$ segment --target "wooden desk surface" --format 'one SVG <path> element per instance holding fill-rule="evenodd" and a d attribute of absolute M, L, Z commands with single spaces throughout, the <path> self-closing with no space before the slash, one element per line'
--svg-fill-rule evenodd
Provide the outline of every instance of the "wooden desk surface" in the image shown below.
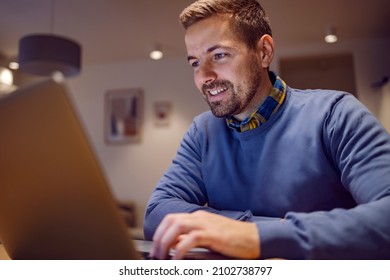
<path fill-rule="evenodd" d="M 0 260 L 8 260 L 10 259 L 4 248 L 4 247 L 1 243 L 0 246 Z"/>
<path fill-rule="evenodd" d="M 230 258 L 217 254 L 210 252 L 206 249 L 200 248 L 194 248 L 187 254 L 190 258 L 191 259 L 218 259 L 216 260 L 225 259 L 230 259 Z M 137 251 L 142 254 L 150 252 L 151 246 L 152 246 L 152 242 L 150 241 L 138 240 L 133 240 L 135 246 Z M 0 244 L 0 261 L 3 260 L 10 260 L 10 258 L 4 248 L 3 244 Z"/>

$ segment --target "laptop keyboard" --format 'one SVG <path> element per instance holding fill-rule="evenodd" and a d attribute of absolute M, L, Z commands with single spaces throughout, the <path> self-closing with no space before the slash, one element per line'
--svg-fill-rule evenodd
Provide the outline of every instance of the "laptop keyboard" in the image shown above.
<path fill-rule="evenodd" d="M 158 260 L 160 259 L 151 256 L 149 252 L 140 252 L 141 256 L 141 259 L 146 260 Z"/>

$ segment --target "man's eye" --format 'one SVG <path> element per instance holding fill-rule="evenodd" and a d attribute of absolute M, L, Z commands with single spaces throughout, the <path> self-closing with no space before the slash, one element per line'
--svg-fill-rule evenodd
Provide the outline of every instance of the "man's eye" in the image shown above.
<path fill-rule="evenodd" d="M 194 62 L 190 62 L 190 65 L 194 68 L 198 67 L 199 65 L 199 61 L 192 61 Z"/>
<path fill-rule="evenodd" d="M 214 55 L 214 59 L 217 60 L 221 59 L 227 56 L 227 54 L 225 53 L 218 53 Z"/>

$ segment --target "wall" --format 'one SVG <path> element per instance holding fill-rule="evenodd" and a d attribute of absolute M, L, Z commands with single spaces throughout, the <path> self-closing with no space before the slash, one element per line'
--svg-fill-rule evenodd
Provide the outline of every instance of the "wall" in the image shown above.
<path fill-rule="evenodd" d="M 379 117 L 379 111 L 383 100 L 382 97 L 381 90 L 372 87 L 371 85 L 381 79 L 385 75 L 390 76 L 390 54 L 388 50 L 390 49 L 390 38 L 384 39 L 370 40 L 359 42 L 339 42 L 334 44 L 303 45 L 299 46 L 287 47 L 278 49 L 275 59 L 277 62 L 278 58 L 297 56 L 325 54 L 340 53 L 352 53 L 354 57 L 355 76 L 357 92 L 357 96 L 362 103 L 376 116 Z M 275 62 L 275 69 L 278 70 L 278 66 Z"/>
<path fill-rule="evenodd" d="M 342 54 L 329 54 L 312 56 L 285 58 L 279 59 L 279 65 L 280 73 L 286 83 L 293 87 L 302 88 L 319 88 L 345 91 L 356 95 L 356 87 L 354 63 L 353 55 L 350 53 Z"/>
<path fill-rule="evenodd" d="M 80 77 L 69 80 L 69 84 L 80 112 L 98 156 L 106 173 L 115 196 L 122 199 L 134 199 L 137 203 L 138 221 L 141 226 L 146 205 L 150 194 L 158 180 L 170 163 L 175 154 L 180 141 L 195 115 L 208 109 L 205 103 L 193 84 L 192 71 L 184 58 L 178 58 L 164 59 L 160 61 L 146 61 L 125 62 L 118 64 L 89 66 L 84 68 Z M 363 43 L 339 43 L 332 45 L 311 45 L 278 48 L 272 69 L 278 71 L 278 59 L 282 57 L 352 52 L 355 60 L 355 74 L 358 98 L 378 117 L 387 118 L 382 112 L 390 110 L 389 98 L 387 95 L 387 103 L 382 102 L 384 94 L 382 90 L 374 89 L 370 86 L 383 76 L 390 74 L 390 58 L 388 50 L 390 45 L 390 40 L 379 40 Z M 104 111 L 104 95 L 106 90 L 127 87 L 140 87 L 144 89 L 145 96 L 144 129 L 141 143 L 119 146 L 109 146 L 104 143 L 103 129 Z M 152 111 L 153 102 L 160 100 L 169 100 L 173 102 L 173 113 L 171 125 L 167 127 L 157 127 L 153 124 Z"/>
<path fill-rule="evenodd" d="M 175 59 L 164 59 L 160 61 L 145 60 L 118 64 L 89 66 L 84 68 L 80 77 L 69 79 L 68 83 L 85 126 L 114 193 L 117 198 L 135 200 L 137 204 L 138 223 L 142 224 L 146 203 L 157 182 L 175 155 L 180 141 L 195 115 L 207 110 L 207 106 L 193 84 L 192 70 L 184 57 Z M 122 145 L 107 145 L 104 141 L 103 127 L 104 119 L 104 96 L 107 89 L 126 88 L 132 87 L 143 88 L 144 94 L 144 126 L 141 143 Z M 171 123 L 168 127 L 155 126 L 153 119 L 153 102 L 167 100 L 172 102 L 173 108 Z"/>
<path fill-rule="evenodd" d="M 390 82 L 387 82 L 381 89 L 381 99 L 379 112 L 379 116 L 378 116 L 385 128 L 387 129 L 388 133 L 390 133 Z"/>

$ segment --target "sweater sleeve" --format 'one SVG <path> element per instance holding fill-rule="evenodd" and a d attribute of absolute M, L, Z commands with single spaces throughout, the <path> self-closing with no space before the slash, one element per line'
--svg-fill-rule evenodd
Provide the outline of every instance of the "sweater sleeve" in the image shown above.
<path fill-rule="evenodd" d="M 208 200 L 203 181 L 202 174 L 201 147 L 199 140 L 196 122 L 193 122 L 182 140 L 176 156 L 171 165 L 159 181 L 149 200 L 146 211 L 144 223 L 144 235 L 146 240 L 151 240 L 157 227 L 165 216 L 170 213 L 190 213 L 199 210 L 203 210 L 222 215 L 233 219 L 246 221 L 252 217 L 252 213 L 249 210 L 244 212 L 239 211 L 221 210 L 217 210 L 206 206 Z"/>
<path fill-rule="evenodd" d="M 354 97 L 346 95 L 337 102 L 323 124 L 323 131 L 324 145 L 331 160 L 340 174 L 343 185 L 351 194 L 358 205 L 351 209 L 334 209 L 330 211 L 320 211 L 309 213 L 300 213 L 288 212 L 282 221 L 256 221 L 260 236 L 262 257 L 266 258 L 277 257 L 297 259 L 301 258 L 316 259 L 390 259 L 390 139 L 389 135 L 373 116 Z"/>

